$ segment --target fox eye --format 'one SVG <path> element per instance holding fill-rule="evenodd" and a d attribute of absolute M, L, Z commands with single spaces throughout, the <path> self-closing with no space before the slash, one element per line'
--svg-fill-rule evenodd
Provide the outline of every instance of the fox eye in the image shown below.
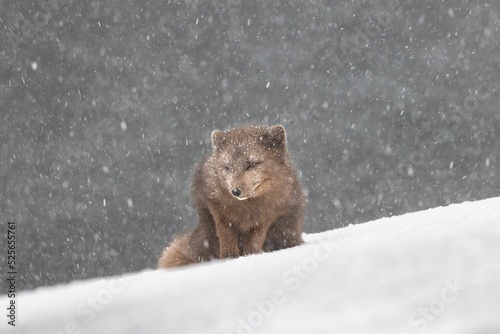
<path fill-rule="evenodd" d="M 262 162 L 258 161 L 249 161 L 247 164 L 247 170 L 256 166 Z"/>
<path fill-rule="evenodd" d="M 231 170 L 230 166 L 228 165 L 224 165 L 224 169 L 229 171 L 230 170 Z"/>

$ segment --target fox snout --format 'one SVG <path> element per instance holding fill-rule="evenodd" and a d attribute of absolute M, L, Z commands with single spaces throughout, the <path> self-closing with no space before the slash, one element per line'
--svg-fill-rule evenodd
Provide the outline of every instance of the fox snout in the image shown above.
<path fill-rule="evenodd" d="M 250 188 L 243 185 L 239 186 L 231 186 L 230 191 L 232 195 L 236 198 L 240 200 L 244 200 L 250 197 L 252 197 L 253 193 L 253 189 Z"/>
<path fill-rule="evenodd" d="M 251 177 L 247 177 L 250 175 L 243 175 L 240 177 L 235 177 L 228 180 L 228 189 L 231 194 L 236 198 L 240 200 L 244 200 L 256 195 L 255 191 L 259 184 L 259 182 Z"/>

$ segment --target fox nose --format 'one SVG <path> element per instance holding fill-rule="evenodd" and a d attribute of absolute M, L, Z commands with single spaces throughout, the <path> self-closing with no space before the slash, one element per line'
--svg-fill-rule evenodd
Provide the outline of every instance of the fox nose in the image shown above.
<path fill-rule="evenodd" d="M 235 189 L 232 189 L 231 193 L 232 191 L 232 193 L 235 197 L 239 197 L 241 194 L 241 190 L 237 188 L 233 188 Z"/>

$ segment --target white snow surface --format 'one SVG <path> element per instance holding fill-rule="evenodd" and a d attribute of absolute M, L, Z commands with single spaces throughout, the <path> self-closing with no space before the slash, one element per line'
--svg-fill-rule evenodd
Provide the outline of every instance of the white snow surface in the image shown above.
<path fill-rule="evenodd" d="M 0 333 L 245 333 L 460 333 L 475 334 L 500 333 L 500 198 L 457 204 L 370 222 L 316 234 L 305 235 L 306 244 L 291 249 L 230 260 L 222 260 L 171 270 L 153 270 L 110 278 L 76 282 L 52 287 L 44 287 L 18 294 L 16 327 L 7 326 L 5 306 L 9 303 L 6 295 L 0 298 L 3 312 Z"/>

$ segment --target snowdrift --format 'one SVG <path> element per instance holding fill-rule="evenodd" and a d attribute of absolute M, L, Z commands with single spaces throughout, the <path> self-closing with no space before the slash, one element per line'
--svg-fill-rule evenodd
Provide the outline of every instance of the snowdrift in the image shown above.
<path fill-rule="evenodd" d="M 16 298 L 17 310 L 16 327 L 8 326 L 5 314 L 0 325 L 1 333 L 242 333 L 483 333 L 500 333 L 500 197 L 486 200 L 438 208 L 305 236 L 306 244 L 292 249 L 225 261 L 216 261 L 175 270 L 149 271 L 112 278 L 79 282 L 22 293 Z M 6 295 L 0 299 L 4 315 L 9 301 Z"/>

